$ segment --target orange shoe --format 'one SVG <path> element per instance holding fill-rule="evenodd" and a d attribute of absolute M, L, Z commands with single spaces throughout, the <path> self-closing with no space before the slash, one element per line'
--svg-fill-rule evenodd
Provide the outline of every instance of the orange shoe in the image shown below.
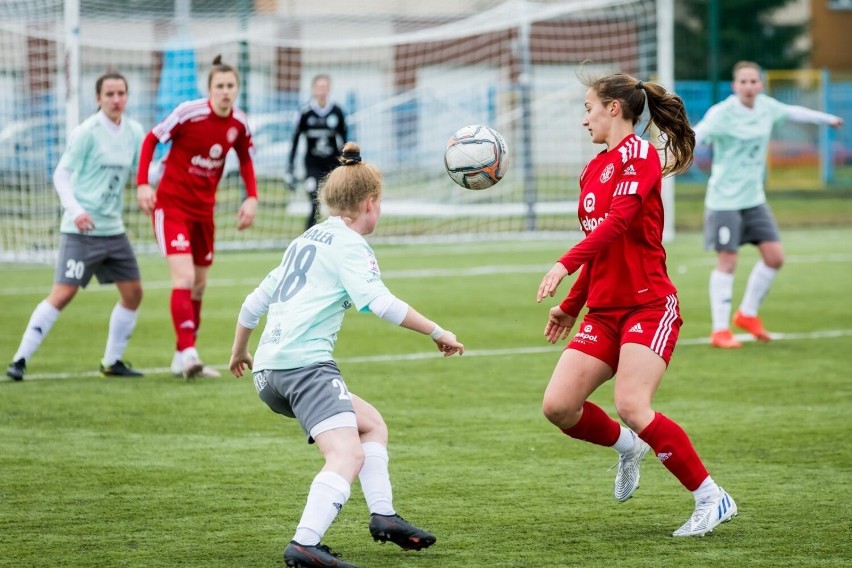
<path fill-rule="evenodd" d="M 712 333 L 710 343 L 714 347 L 724 349 L 734 349 L 742 347 L 742 343 L 735 338 L 729 329 L 722 329 L 724 330 L 719 330 Z"/>
<path fill-rule="evenodd" d="M 771 341 L 771 338 L 769 334 L 765 329 L 759 317 L 755 316 L 749 316 L 743 315 L 738 309 L 733 320 L 734 325 L 752 334 L 758 341 L 765 342 Z"/>

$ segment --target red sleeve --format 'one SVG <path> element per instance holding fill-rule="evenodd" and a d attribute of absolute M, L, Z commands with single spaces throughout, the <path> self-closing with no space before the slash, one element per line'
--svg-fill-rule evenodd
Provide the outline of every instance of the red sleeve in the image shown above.
<path fill-rule="evenodd" d="M 136 184 L 141 185 L 148 184 L 148 174 L 150 165 L 153 158 L 154 152 L 159 141 L 153 132 L 149 132 L 143 141 L 140 151 Z"/>
<path fill-rule="evenodd" d="M 249 197 L 258 198 L 257 184 L 252 160 L 248 159 L 240 162 L 240 173 L 245 185 L 246 191 L 246 196 Z"/>
<path fill-rule="evenodd" d="M 573 247 L 558 261 L 572 274 L 584 264 L 597 256 L 612 242 L 626 232 L 633 219 L 641 207 L 642 199 L 637 195 L 629 195 L 614 199 L 606 218 L 590 233 L 579 243 Z"/>
<path fill-rule="evenodd" d="M 559 306 L 562 311 L 567 314 L 576 318 L 579 314 L 586 302 L 588 294 L 589 277 L 588 276 L 589 270 L 585 267 L 580 273 L 569 293 Z"/>

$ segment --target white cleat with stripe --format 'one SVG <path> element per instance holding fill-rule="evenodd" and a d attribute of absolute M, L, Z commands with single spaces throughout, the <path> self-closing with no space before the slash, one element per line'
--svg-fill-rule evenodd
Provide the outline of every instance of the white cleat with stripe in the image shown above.
<path fill-rule="evenodd" d="M 737 506 L 733 499 L 720 487 L 717 495 L 703 501 L 698 502 L 692 515 L 682 526 L 673 533 L 673 537 L 702 536 L 710 532 L 721 523 L 729 521 L 738 514 Z"/>

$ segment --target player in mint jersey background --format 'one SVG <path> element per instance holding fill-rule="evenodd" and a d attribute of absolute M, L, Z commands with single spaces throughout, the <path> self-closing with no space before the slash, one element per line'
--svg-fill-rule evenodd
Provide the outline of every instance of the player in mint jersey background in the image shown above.
<path fill-rule="evenodd" d="M 378 168 L 361 160 L 359 146 L 351 141 L 343 149 L 341 164 L 320 183 L 320 195 L 332 215 L 291 242 L 280 265 L 247 297 L 240 312 L 229 367 L 234 376 L 241 377 L 247 367 L 253 370 L 255 386 L 261 399 L 276 413 L 297 419 L 311 442 L 315 441 L 325 458 L 325 466 L 312 482 L 304 511 L 293 538 L 284 551 L 287 566 L 350 566 L 319 542 L 349 496 L 351 484 L 357 475 L 371 514 L 368 528 L 374 539 L 393 542 L 405 549 L 423 549 L 436 542 L 435 536 L 410 524 L 395 513 L 388 469 L 388 429 L 379 411 L 349 390 L 333 359 L 333 350 L 346 310 L 353 307 L 360 312 L 370 312 L 394 324 L 430 336 L 444 356 L 463 353 L 464 347 L 451 332 L 446 331 L 391 294 L 382 280 L 376 256 L 364 237 L 374 230 L 381 214 L 382 178 Z M 247 352 L 250 334 L 265 313 L 266 323 L 254 357 Z"/>
<path fill-rule="evenodd" d="M 537 291 L 537 301 L 554 294 L 563 277 L 582 270 L 563 303 L 552 308 L 543 334 L 551 344 L 567 338 L 585 304 L 589 308 L 577 332 L 563 351 L 546 389 L 542 405 L 545 416 L 566 435 L 598 445 L 611 447 L 620 454 L 613 496 L 623 503 L 638 489 L 640 464 L 650 447 L 661 462 L 695 498 L 695 510 L 688 520 L 672 534 L 677 537 L 703 535 L 738 513 L 731 497 L 710 476 L 683 428 L 650 406 L 676 344 L 682 322 L 676 290 L 667 273 L 662 237 L 664 221 L 661 185 L 663 175 L 685 171 L 693 161 L 694 137 L 681 99 L 660 86 L 619 73 L 582 81 L 587 87 L 583 124 L 593 142 L 607 147 L 590 161 L 581 174 L 578 214 L 585 237 L 548 270 Z M 663 169 L 657 148 L 633 133 L 647 101 L 651 121 L 666 138 L 663 154 L 667 159 Z M 615 376 L 614 407 L 627 428 L 611 418 L 603 409 L 587 400 L 596 389 Z"/>
<path fill-rule="evenodd" d="M 7 376 L 15 380 L 23 380 L 27 363 L 39 347 L 62 311 L 73 299 L 80 287 L 86 287 L 93 274 L 101 284 L 116 282 L 120 297 L 111 314 L 106 348 L 100 367 L 102 374 L 108 376 L 137 377 L 142 375 L 121 360 L 136 322 L 142 293 L 139 268 L 122 220 L 123 194 L 128 178 L 138 162 L 139 149 L 145 132 L 139 123 L 124 116 L 128 94 L 127 81 L 121 74 L 110 72 L 99 77 L 96 82 L 96 95 L 99 111 L 81 123 L 70 135 L 68 144 L 53 175 L 54 185 L 64 210 L 60 227 L 60 248 L 53 286 L 49 294 L 34 310 L 12 362 L 7 369 Z"/>
<path fill-rule="evenodd" d="M 734 65 L 732 89 L 735 93 L 709 109 L 705 116 L 695 127 L 697 143 L 711 143 L 713 156 L 705 201 L 705 247 L 717 251 L 717 265 L 710 275 L 709 288 L 712 326 L 711 345 L 721 348 L 739 348 L 741 344 L 730 331 L 734 272 L 737 264 L 739 245 L 750 243 L 758 247 L 761 257 L 752 269 L 742 301 L 733 319 L 734 325 L 747 331 L 760 341 L 770 341 L 770 337 L 758 316 L 758 310 L 784 261 L 784 255 L 777 226 L 767 202 L 764 190 L 769 140 L 774 126 L 785 121 L 826 124 L 836 128 L 842 125 L 843 118 L 803 107 L 784 104 L 762 93 L 761 67 L 754 62 L 742 61 Z"/>

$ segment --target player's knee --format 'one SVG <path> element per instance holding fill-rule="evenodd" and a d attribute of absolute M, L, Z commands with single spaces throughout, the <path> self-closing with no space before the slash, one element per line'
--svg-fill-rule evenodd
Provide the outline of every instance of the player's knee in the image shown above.
<path fill-rule="evenodd" d="M 641 424 L 644 420 L 645 415 L 650 411 L 650 406 L 643 402 L 627 396 L 620 396 L 616 392 L 615 401 L 615 405 L 616 411 L 620 419 L 632 429 L 636 431 L 637 425 Z"/>
<path fill-rule="evenodd" d="M 552 397 L 545 397 L 542 404 L 542 411 L 545 417 L 554 425 L 562 429 L 569 428 L 577 423 L 581 415 L 581 406 L 572 405 L 563 400 L 558 400 Z"/>

